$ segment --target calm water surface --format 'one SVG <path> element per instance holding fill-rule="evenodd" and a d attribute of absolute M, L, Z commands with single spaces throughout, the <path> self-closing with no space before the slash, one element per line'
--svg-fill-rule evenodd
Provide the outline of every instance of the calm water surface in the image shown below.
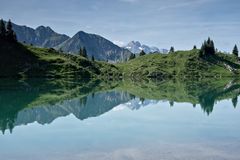
<path fill-rule="evenodd" d="M 180 87 L 176 83 L 176 88 L 169 84 L 164 83 L 151 85 L 146 90 L 146 86 L 138 84 L 132 84 L 130 89 L 129 83 L 120 85 L 98 82 L 81 82 L 32 80 L 26 81 L 5 80 L 1 83 L 0 100 L 1 104 L 0 113 L 0 125 L 2 133 L 0 136 L 0 151 L 1 159 L 8 160 L 80 160 L 153 160 L 192 159 L 200 160 L 204 159 L 219 160 L 240 160 L 240 107 L 237 103 L 237 98 L 240 92 L 238 82 L 230 82 L 224 83 L 218 86 L 208 86 L 202 90 L 199 88 L 186 86 Z M 166 88 L 162 92 L 159 87 Z"/>

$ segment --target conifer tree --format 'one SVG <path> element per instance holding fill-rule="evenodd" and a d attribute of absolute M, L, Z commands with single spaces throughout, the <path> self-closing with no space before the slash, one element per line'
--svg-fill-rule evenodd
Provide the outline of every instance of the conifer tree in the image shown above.
<path fill-rule="evenodd" d="M 175 51 L 174 47 L 172 46 L 170 49 L 169 53 L 174 53 Z"/>
<path fill-rule="evenodd" d="M 136 57 L 137 56 L 133 53 L 132 52 L 129 58 L 129 60 L 135 59 Z"/>
<path fill-rule="evenodd" d="M 174 105 L 174 101 L 169 101 L 170 107 L 173 107 Z"/>
<path fill-rule="evenodd" d="M 199 52 L 200 52 L 200 56 L 203 56 L 204 54 L 205 48 L 204 43 L 203 43 Z"/>
<path fill-rule="evenodd" d="M 81 46 L 79 50 L 79 55 L 82 56 L 83 56 L 82 52 L 83 53 Z"/>
<path fill-rule="evenodd" d="M 88 58 L 87 51 L 85 47 L 83 47 L 82 51 L 82 55 L 83 57 Z"/>
<path fill-rule="evenodd" d="M 12 41 L 17 41 L 17 38 L 15 33 L 12 28 L 12 24 L 10 19 L 7 23 L 7 27 L 6 36 L 7 40 Z"/>
<path fill-rule="evenodd" d="M 79 55 L 83 57 L 88 58 L 87 53 L 87 51 L 85 47 L 81 48 L 80 47 L 79 54 Z"/>
<path fill-rule="evenodd" d="M 204 56 L 213 55 L 217 52 L 216 51 L 213 40 L 212 41 L 209 37 L 208 40 L 203 43 L 201 48 L 200 51 L 200 56 Z"/>
<path fill-rule="evenodd" d="M 92 58 L 91 58 L 94 63 L 95 59 L 95 58 L 92 54 Z"/>
<path fill-rule="evenodd" d="M 145 99 L 141 97 L 140 100 L 142 104 L 144 103 Z"/>
<path fill-rule="evenodd" d="M 238 101 L 238 97 L 236 95 L 236 97 L 232 99 L 232 102 L 235 109 L 237 106 Z"/>
<path fill-rule="evenodd" d="M 210 54 L 215 54 L 216 52 L 214 43 L 211 39 L 210 42 L 210 46 L 209 51 L 210 49 Z M 209 37 L 209 39 L 210 39 L 210 38 Z"/>
<path fill-rule="evenodd" d="M 0 21 L 0 40 L 3 40 L 5 38 L 6 32 L 5 24 L 2 18 Z"/>
<path fill-rule="evenodd" d="M 237 45 L 235 45 L 232 52 L 234 56 L 235 55 L 237 57 L 238 57 L 238 53 L 239 53 Z"/>
<path fill-rule="evenodd" d="M 143 56 L 147 54 L 142 50 L 139 55 L 139 56 Z"/>
<path fill-rule="evenodd" d="M 7 33 L 7 38 L 10 40 L 12 38 L 13 34 L 13 32 L 11 20 L 10 19 L 7 23 L 7 31 L 6 35 Z"/>

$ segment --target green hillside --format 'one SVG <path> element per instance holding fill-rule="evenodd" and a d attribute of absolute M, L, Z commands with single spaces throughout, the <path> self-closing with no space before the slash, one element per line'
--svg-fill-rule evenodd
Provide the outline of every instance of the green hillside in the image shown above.
<path fill-rule="evenodd" d="M 218 78 L 223 77 L 235 76 L 239 74 L 240 65 L 237 62 L 237 58 L 232 55 L 228 54 L 218 53 L 214 55 L 210 55 L 205 57 L 200 56 L 199 50 L 195 49 L 188 51 L 178 51 L 173 53 L 167 54 L 152 54 L 141 56 L 135 59 L 131 60 L 126 63 L 122 63 L 117 65 L 120 69 L 124 76 L 127 77 L 136 79 L 147 78 L 161 78 L 180 77 L 184 77 L 188 78 L 195 77 L 193 78 L 214 77 Z"/>
<path fill-rule="evenodd" d="M 19 43 L 5 42 L 1 42 L 0 49 L 0 76 L 3 77 L 53 77 L 58 78 L 56 77 L 73 78 L 94 78 L 102 76 L 109 74 L 113 75 L 118 74 L 117 68 L 113 65 L 103 62 L 94 62 L 80 56 L 61 53 L 53 49 L 39 48 L 36 47 L 23 45 Z"/>
<path fill-rule="evenodd" d="M 195 49 L 188 51 L 179 51 L 166 54 L 161 54 L 157 53 L 140 56 L 136 58 L 123 63 L 113 64 L 101 61 L 93 61 L 78 55 L 67 54 L 56 51 L 55 49 L 41 48 L 21 44 L 17 42 L 2 41 L 0 47 L 0 77 L 24 77 L 28 78 L 35 77 L 73 78 L 88 79 L 96 79 L 94 78 L 103 79 L 146 79 L 150 78 L 165 79 L 177 78 L 192 79 L 201 79 L 205 77 L 217 78 L 228 77 L 235 77 L 239 75 L 240 65 L 236 56 L 228 54 L 218 53 L 203 56 L 199 50 Z"/>

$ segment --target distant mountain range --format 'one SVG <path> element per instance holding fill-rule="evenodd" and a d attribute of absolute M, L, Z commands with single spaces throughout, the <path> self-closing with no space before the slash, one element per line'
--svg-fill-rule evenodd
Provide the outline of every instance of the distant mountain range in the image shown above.
<path fill-rule="evenodd" d="M 49 27 L 40 26 L 35 29 L 26 26 L 22 26 L 14 24 L 13 23 L 13 28 L 17 35 L 18 41 L 28 43 L 26 44 L 30 44 L 41 47 L 52 48 L 58 45 L 59 45 L 71 37 L 63 34 L 59 34 L 55 32 Z"/>
<path fill-rule="evenodd" d="M 168 53 L 168 50 L 164 49 L 160 49 L 156 47 L 151 47 L 147 45 L 142 44 L 138 41 L 133 41 L 129 42 L 126 46 L 123 47 L 127 49 L 133 53 L 137 54 L 141 52 L 142 50 L 147 53 L 152 53 L 156 52 L 160 53 L 158 52 L 163 53 Z"/>
<path fill-rule="evenodd" d="M 25 125 L 30 123 L 37 122 L 42 125 L 51 123 L 56 119 L 60 117 L 64 117 L 69 115 L 72 114 L 77 118 L 80 120 L 84 120 L 90 118 L 99 116 L 106 113 L 111 110 L 115 107 L 123 103 L 125 103 L 132 99 L 131 98 L 128 93 L 123 92 L 119 92 L 111 91 L 113 92 L 103 93 L 98 93 L 94 95 L 94 97 L 91 95 L 86 96 L 81 99 L 77 98 L 63 101 L 55 104 L 51 104 L 36 106 L 32 108 L 27 108 L 19 112 L 18 113 L 15 119 L 14 126 L 15 127 L 16 126 Z"/>
<path fill-rule="evenodd" d="M 125 104 L 129 109 L 134 110 L 139 110 L 139 109 L 147 106 L 151 104 L 156 104 L 160 101 L 156 100 L 147 100 L 141 101 L 141 100 L 140 98 L 136 98 L 134 99 L 133 99 L 126 103 Z"/>
<path fill-rule="evenodd" d="M 122 48 L 116 45 L 110 41 L 98 35 L 86 33 L 82 31 L 79 32 L 72 37 L 67 36 L 67 35 L 57 33 L 54 31 L 49 27 L 40 26 L 35 29 L 26 26 L 22 26 L 15 24 L 13 24 L 13 28 L 17 35 L 18 41 L 22 42 L 36 46 L 48 48 L 62 49 L 63 51 L 68 52 L 72 54 L 77 54 L 79 51 L 80 47 L 85 47 L 87 50 L 89 57 L 92 56 L 99 60 L 103 60 L 118 61 L 125 60 L 130 56 L 131 52 L 128 50 L 124 48 Z"/>

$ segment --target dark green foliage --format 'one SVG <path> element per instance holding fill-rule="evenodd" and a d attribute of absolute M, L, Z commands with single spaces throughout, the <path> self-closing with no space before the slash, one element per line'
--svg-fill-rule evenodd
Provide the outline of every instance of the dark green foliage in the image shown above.
<path fill-rule="evenodd" d="M 87 58 L 88 58 L 87 51 L 85 47 L 82 48 L 81 47 L 79 52 L 80 56 Z"/>
<path fill-rule="evenodd" d="M 94 56 L 92 55 L 91 59 L 94 63 L 95 59 Z"/>
<path fill-rule="evenodd" d="M 142 104 L 144 103 L 145 99 L 141 97 L 140 96 L 140 100 Z"/>
<path fill-rule="evenodd" d="M 12 28 L 12 24 L 10 19 L 7 23 L 7 28 L 6 37 L 8 41 L 16 42 L 17 40 L 16 34 L 15 33 Z"/>
<path fill-rule="evenodd" d="M 5 35 L 6 35 L 6 31 L 5 24 L 2 18 L 0 21 L 0 39 L 4 39 Z"/>
<path fill-rule="evenodd" d="M 50 48 L 49 47 L 48 52 L 52 53 L 56 53 L 57 52 L 54 48 Z"/>
<path fill-rule="evenodd" d="M 7 23 L 7 27 L 6 27 L 8 32 L 13 31 L 12 28 L 12 24 L 10 19 Z"/>
<path fill-rule="evenodd" d="M 172 46 L 170 49 L 169 53 L 174 53 L 175 51 L 174 47 Z"/>
<path fill-rule="evenodd" d="M 12 28 L 12 24 L 10 20 L 7 22 L 7 29 L 5 28 L 5 24 L 3 20 L 1 18 L 0 25 L 0 41 L 16 42 L 17 42 L 17 38 L 15 33 Z"/>
<path fill-rule="evenodd" d="M 205 56 L 214 55 L 216 52 L 213 40 L 212 41 L 209 37 L 207 41 L 204 41 L 204 42 L 201 47 L 200 52 L 200 56 Z"/>
<path fill-rule="evenodd" d="M 142 50 L 139 55 L 139 56 L 143 56 L 147 54 Z"/>
<path fill-rule="evenodd" d="M 238 57 L 238 53 L 239 53 L 237 45 L 235 45 L 232 52 L 234 56 L 235 55 L 237 57 Z"/>
<path fill-rule="evenodd" d="M 131 54 L 129 58 L 129 60 L 135 59 L 136 57 L 136 55 L 132 53 Z"/>
<path fill-rule="evenodd" d="M 84 46 L 83 48 L 83 57 L 87 58 L 88 57 L 86 48 Z"/>
<path fill-rule="evenodd" d="M 79 54 L 81 57 L 83 52 L 81 47 L 79 50 Z"/>
<path fill-rule="evenodd" d="M 169 101 L 170 106 L 173 107 L 174 105 L 174 101 Z"/>
<path fill-rule="evenodd" d="M 232 99 L 232 101 L 234 108 L 236 108 L 238 101 L 238 97 L 236 97 Z"/>
<path fill-rule="evenodd" d="M 58 51 L 59 53 L 63 53 L 63 49 L 61 47 Z"/>
<path fill-rule="evenodd" d="M 89 60 L 80 56 L 71 55 L 69 54 L 61 54 L 57 51 L 53 49 L 39 48 L 24 45 L 20 43 L 14 43 L 7 41 L 2 41 L 0 47 L 0 77 L 20 77 L 18 78 L 25 77 L 45 77 L 60 78 L 58 77 L 67 78 L 82 78 L 86 79 L 93 78 L 100 76 L 105 76 L 106 71 L 109 73 L 114 73 L 114 77 L 118 73 L 118 69 L 114 65 L 110 65 L 106 63 L 102 62 L 92 62 Z"/>

